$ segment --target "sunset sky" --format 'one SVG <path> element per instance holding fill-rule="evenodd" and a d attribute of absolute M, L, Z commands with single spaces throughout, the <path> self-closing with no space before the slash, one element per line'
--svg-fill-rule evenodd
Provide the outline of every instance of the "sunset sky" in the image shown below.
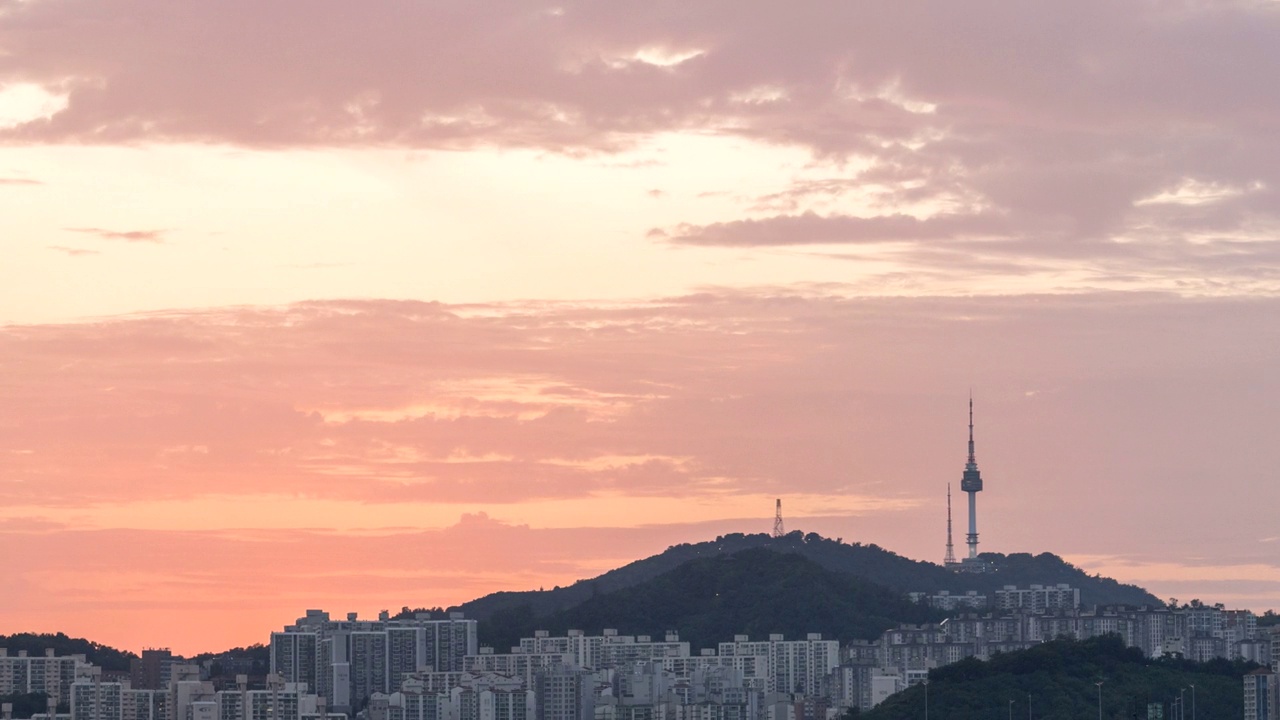
<path fill-rule="evenodd" d="M 942 560 L 947 482 L 957 486 L 964 461 L 968 393 L 976 399 L 981 549 L 1058 553 L 1084 568 L 1170 596 L 1262 610 L 1280 607 L 1280 8 L 1277 0 L 836 1 L 217 0 L 0 0 L 0 557 L 6 568 L 0 632 L 61 631 L 133 650 L 161 645 L 186 654 L 260 642 L 311 607 L 339 613 L 455 604 L 494 591 L 565 585 L 681 543 L 771 529 L 775 498 L 782 498 L 788 527 Z"/>

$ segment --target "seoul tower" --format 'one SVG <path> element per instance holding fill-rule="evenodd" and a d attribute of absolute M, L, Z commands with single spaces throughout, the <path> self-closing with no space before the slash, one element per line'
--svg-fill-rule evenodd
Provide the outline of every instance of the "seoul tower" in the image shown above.
<path fill-rule="evenodd" d="M 969 528 L 967 536 L 968 554 L 967 563 L 978 563 L 978 535 L 976 519 L 976 493 L 983 491 L 983 482 L 976 463 L 973 430 L 973 400 L 970 396 L 969 405 L 969 426 L 968 457 L 962 477 L 961 490 L 968 494 Z"/>

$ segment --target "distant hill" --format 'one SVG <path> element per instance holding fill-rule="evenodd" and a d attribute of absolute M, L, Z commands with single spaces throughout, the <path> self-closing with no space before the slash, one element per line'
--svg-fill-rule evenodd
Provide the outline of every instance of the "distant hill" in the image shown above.
<path fill-rule="evenodd" d="M 80 654 L 85 655 L 87 661 L 110 671 L 129 671 L 130 660 L 137 657 L 135 654 L 81 638 L 71 638 L 62 633 L 53 634 L 17 633 L 8 636 L 0 635 L 0 648 L 5 648 L 10 656 L 17 656 L 21 650 L 32 656 L 44 656 L 46 649 L 52 649 L 57 656 Z"/>
<path fill-rule="evenodd" d="M 983 554 L 997 569 L 989 574 L 958 574 L 934 563 L 912 560 L 874 545 L 850 544 L 796 531 L 776 539 L 766 534 L 729 534 L 708 542 L 675 545 L 664 552 L 566 587 L 543 591 L 494 593 L 459 606 L 468 616 L 482 621 L 515 611 L 541 617 L 572 608 L 594 597 L 641 584 L 692 560 L 734 554 L 754 547 L 801 555 L 828 570 L 843 573 L 902 592 L 950 590 L 953 594 L 974 590 L 989 597 L 1003 585 L 1018 585 L 1067 583 L 1080 589 L 1082 604 L 1161 605 L 1162 601 L 1141 588 L 1086 573 L 1051 553 Z"/>
<path fill-rule="evenodd" d="M 948 720 L 997 720 L 1010 716 L 1016 719 L 1028 717 L 1028 693 L 1032 718 L 1036 720 L 1074 720 L 1097 717 L 1099 692 L 1096 683 L 1101 680 L 1102 716 L 1104 720 L 1129 720 L 1147 717 L 1148 703 L 1163 703 L 1164 717 L 1171 718 L 1170 702 L 1182 695 L 1186 703 L 1186 717 L 1191 717 L 1192 684 L 1195 688 L 1196 720 L 1239 720 L 1243 715 L 1241 676 L 1259 666 L 1243 661 L 1214 660 L 1206 663 L 1144 658 L 1138 649 L 1126 648 L 1119 636 L 1111 635 L 1080 641 L 1056 640 L 1022 651 L 998 655 L 986 662 L 970 658 L 929 672 L 928 711 Z M 877 707 L 859 716 L 861 720 L 917 720 L 925 715 L 925 687 L 917 685 L 890 697 Z"/>
<path fill-rule="evenodd" d="M 597 633 L 611 627 L 625 635 L 646 634 L 659 638 L 672 629 L 694 649 L 713 648 L 719 642 L 732 640 L 734 634 L 747 634 L 758 640 L 778 632 L 790 639 L 803 639 L 806 633 L 819 632 L 828 640 L 875 639 L 885 630 L 902 622 L 919 623 L 941 620 L 946 615 L 908 601 L 902 593 L 853 576 L 828 570 L 797 553 L 780 553 L 761 546 L 736 552 L 692 559 L 656 577 L 622 589 L 595 595 L 569 608 L 537 617 L 528 606 L 495 614 L 481 622 L 481 641 L 504 651 L 540 628 L 561 636 L 571 627 Z"/>

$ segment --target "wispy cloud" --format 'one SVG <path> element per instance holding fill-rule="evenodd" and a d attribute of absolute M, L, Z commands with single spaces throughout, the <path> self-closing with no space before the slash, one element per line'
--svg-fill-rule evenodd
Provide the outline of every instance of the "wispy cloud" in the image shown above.
<path fill-rule="evenodd" d="M 341 502 L 521 503 L 617 494 L 650 497 L 716 497 L 722 487 L 737 493 L 869 493 L 842 468 L 874 465 L 892 500 L 947 463 L 921 449 L 944 439 L 898 432 L 921 408 L 893 406 L 883 397 L 924 393 L 942 403 L 955 370 L 934 347 L 967 348 L 969 383 L 1010 388 L 1005 411 L 1057 412 L 1067 400 L 1088 408 L 1076 373 L 1105 354 L 1111 378 L 1125 378 L 1154 361 L 1172 374 L 1203 373 L 1184 337 L 1200 337 L 1195 349 L 1241 358 L 1193 384 L 1231 398 L 1257 374 L 1250 358 L 1273 355 L 1264 302 L 1196 302 L 1101 296 L 1002 300 L 858 301 L 768 293 L 711 293 L 647 306 L 607 309 L 565 305 L 490 306 L 482 311 L 426 303 L 312 302 L 281 309 L 210 311 L 97 323 L 8 328 L 0 334 L 6 373 L 19 389 L 0 410 L 13 444 L 31 452 L 2 458 L 21 481 L 4 486 L 4 503 L 54 506 L 197 497 L 210 485 L 225 492 L 296 491 Z M 1178 449 L 1146 435 L 1164 424 L 1162 386 L 1154 383 L 1146 396 L 1157 415 L 1132 421 L 1135 443 L 1161 446 L 1151 467 L 1177 466 Z M 1061 390 L 1028 403 L 1023 388 L 1048 385 Z M 1233 472 L 1243 483 L 1256 468 L 1243 458 Z M 1024 438 L 1028 463 L 1044 438 Z M 202 483 L 173 484 L 177 471 Z M 834 362 L 842 372 L 819 371 Z M 1107 433 L 1088 442 L 1111 442 Z"/>
<path fill-rule="evenodd" d="M 119 231 L 93 227 L 84 227 L 80 228 L 65 228 L 66 231 L 92 235 L 109 240 L 119 240 L 134 243 L 146 243 L 163 244 L 165 240 L 163 230 L 141 230 Z"/>
<path fill-rule="evenodd" d="M 663 239 L 675 244 L 736 247 L 800 245 L 888 243 L 926 239 L 949 239 L 957 237 L 1003 235 L 1006 231 L 1006 223 L 998 216 L 966 215 L 946 215 L 928 218 L 920 218 L 903 214 L 867 217 L 839 216 L 824 216 L 811 212 L 796 215 L 787 215 L 751 220 L 739 220 L 700 226 L 685 224 L 673 228 L 651 230 L 648 237 Z"/>
<path fill-rule="evenodd" d="M 45 184 L 41 181 L 27 178 L 5 177 L 0 177 L 0 186 L 6 185 L 15 186 L 36 186 Z"/>
<path fill-rule="evenodd" d="M 55 245 L 48 246 L 48 248 L 74 257 L 100 254 L 99 251 L 81 248 Z"/>

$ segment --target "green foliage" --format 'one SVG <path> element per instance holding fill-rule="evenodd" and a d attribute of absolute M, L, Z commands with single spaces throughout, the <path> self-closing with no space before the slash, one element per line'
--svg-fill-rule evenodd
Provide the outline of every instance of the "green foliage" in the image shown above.
<path fill-rule="evenodd" d="M 525 604 L 495 614 L 477 624 L 481 643 L 493 646 L 497 652 L 506 652 L 509 648 L 518 646 L 520 638 L 533 636 L 533 630 L 542 628 L 531 605 Z"/>
<path fill-rule="evenodd" d="M 266 675 L 270 667 L 270 646 L 262 644 L 254 644 L 246 647 L 237 647 L 215 653 L 202 653 L 191 658 L 191 661 L 202 665 L 208 661 L 209 679 L 226 678 L 242 673 L 252 676 Z"/>
<path fill-rule="evenodd" d="M 1146 720 L 1148 704 L 1161 704 L 1166 719 L 1171 718 L 1170 703 L 1178 698 L 1181 689 L 1190 719 L 1193 696 L 1190 686 L 1195 685 L 1196 720 L 1236 720 L 1243 715 L 1241 677 L 1257 665 L 1219 660 L 1206 663 L 1163 659 L 1145 659 L 1139 650 L 1126 647 L 1118 636 L 1106 636 L 1082 641 L 1058 640 L 1018 652 L 997 655 L 987 662 L 969 659 L 931 671 L 928 689 L 929 713 L 944 720 L 1001 720 L 1011 716 L 1015 720 L 1028 717 L 1028 693 L 1030 697 L 1030 716 L 1035 720 L 1087 720 L 1098 715 L 1099 688 L 1096 683 L 1101 681 L 1102 720 Z M 916 686 L 894 696 L 862 716 L 862 720 L 917 720 L 924 715 L 925 688 Z"/>
<path fill-rule="evenodd" d="M 390 618 L 393 620 L 399 620 L 414 619 L 416 615 L 424 613 L 437 618 L 441 617 L 446 611 L 442 608 L 437 606 L 432 608 L 421 607 L 412 609 L 407 606 L 403 606 L 401 610 Z"/>
<path fill-rule="evenodd" d="M 601 594 L 568 609 L 536 618 L 528 605 L 481 623 L 482 641 L 504 648 L 542 628 L 558 635 L 573 627 L 595 632 L 614 627 L 624 634 L 648 634 L 660 637 L 668 630 L 674 630 L 694 648 L 709 647 L 743 633 L 759 639 L 778 632 L 791 639 L 802 639 L 808 632 L 818 632 L 828 639 L 874 638 L 900 622 L 919 623 L 941 620 L 943 614 L 910 602 L 900 593 L 846 574 L 832 572 L 799 555 L 779 553 L 763 548 L 751 548 L 732 555 L 719 555 L 689 561 L 651 580 L 622 590 Z"/>
<path fill-rule="evenodd" d="M 81 638 L 71 638 L 62 633 L 52 634 L 19 633 L 0 637 L 0 647 L 6 648 L 10 655 L 16 655 L 21 651 L 26 651 L 28 655 L 37 656 L 44 655 L 47 649 L 52 649 L 57 656 L 80 654 L 84 655 L 87 661 L 109 671 L 128 671 L 130 667 L 130 660 L 139 657 L 133 653 L 117 649 Z"/>
<path fill-rule="evenodd" d="M 194 656 L 189 660 L 198 663 L 215 658 L 231 658 L 242 659 L 269 664 L 270 660 L 270 646 L 259 643 L 244 647 L 231 648 L 221 652 L 207 652 Z"/>
<path fill-rule="evenodd" d="M 12 717 L 19 720 L 29 718 L 34 714 L 47 712 L 48 706 L 48 694 L 41 692 L 34 693 L 16 693 L 0 695 L 0 703 L 13 703 L 13 713 Z"/>
<path fill-rule="evenodd" d="M 1274 610 L 1269 609 L 1259 616 L 1257 620 L 1258 627 L 1267 627 L 1280 625 L 1280 615 Z"/>

